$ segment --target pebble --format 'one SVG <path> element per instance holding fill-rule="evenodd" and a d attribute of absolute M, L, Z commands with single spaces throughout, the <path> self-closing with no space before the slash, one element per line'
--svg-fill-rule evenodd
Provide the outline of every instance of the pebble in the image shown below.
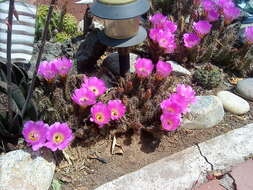
<path fill-rule="evenodd" d="M 243 97 L 252 101 L 253 101 L 253 78 L 247 78 L 249 79 L 240 80 L 237 84 L 236 90 L 239 95 Z"/>
<path fill-rule="evenodd" d="M 191 105 L 189 109 L 189 112 L 185 115 L 181 126 L 184 128 L 193 129 L 197 129 L 210 128 L 215 126 L 220 122 L 223 120 L 224 114 L 224 110 L 221 102 L 217 96 L 197 96 L 197 102 Z"/>
<path fill-rule="evenodd" d="M 180 75 L 184 75 L 188 76 L 186 75 L 190 76 L 191 74 L 191 72 L 182 66 L 177 63 L 178 62 L 172 61 L 166 61 L 171 64 L 173 71 L 173 73 L 180 76 Z"/>
<path fill-rule="evenodd" d="M 239 115 L 247 113 L 250 109 L 249 103 L 245 100 L 238 96 L 228 91 L 221 91 L 217 93 L 217 95 L 221 101 L 225 109 L 226 110 L 232 113 Z"/>
<path fill-rule="evenodd" d="M 20 150 L 12 151 L 0 156 L 0 190 L 48 190 L 51 184 L 54 174 L 55 168 L 55 164 L 52 153 L 48 150 L 44 149 L 43 153 L 38 151 L 36 152 L 32 152 L 24 150 Z"/>

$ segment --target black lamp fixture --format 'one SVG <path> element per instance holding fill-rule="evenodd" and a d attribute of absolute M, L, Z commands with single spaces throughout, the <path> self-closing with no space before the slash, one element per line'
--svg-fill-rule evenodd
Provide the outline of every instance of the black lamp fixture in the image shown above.
<path fill-rule="evenodd" d="M 93 15 L 103 19 L 104 23 L 104 30 L 99 33 L 98 35 L 100 42 L 107 46 L 118 48 L 120 69 L 120 75 L 123 76 L 129 71 L 130 67 L 130 60 L 129 51 L 128 47 L 133 46 L 139 44 L 145 40 L 147 36 L 147 32 L 140 24 L 140 16 L 144 14 L 149 10 L 150 6 L 150 0 L 96 0 L 91 7 L 91 12 Z"/>

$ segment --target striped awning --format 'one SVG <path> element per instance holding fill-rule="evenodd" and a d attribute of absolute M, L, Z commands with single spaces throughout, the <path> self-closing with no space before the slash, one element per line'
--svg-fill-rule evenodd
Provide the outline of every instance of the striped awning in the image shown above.
<path fill-rule="evenodd" d="M 14 16 L 13 16 L 12 39 L 12 47 L 11 52 L 12 62 L 27 63 L 29 62 L 32 56 L 34 42 L 35 28 L 36 6 L 28 4 L 24 2 L 15 2 L 15 10 L 17 11 L 18 19 Z M 0 61 L 5 62 L 7 57 L 6 53 L 7 49 L 7 27 L 6 23 L 8 15 L 9 5 L 9 1 L 5 1 L 0 3 Z"/>

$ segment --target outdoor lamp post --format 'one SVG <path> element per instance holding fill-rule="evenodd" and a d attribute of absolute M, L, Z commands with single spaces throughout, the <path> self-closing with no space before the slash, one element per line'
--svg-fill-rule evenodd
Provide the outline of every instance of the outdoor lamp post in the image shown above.
<path fill-rule="evenodd" d="M 140 24 L 140 16 L 144 14 L 149 10 L 150 6 L 150 0 L 96 0 L 91 7 L 91 13 L 99 18 L 103 19 L 104 25 L 104 30 L 100 33 L 98 35 L 100 42 L 108 46 L 118 48 L 119 57 L 119 61 L 120 75 L 123 76 L 129 71 L 130 67 L 130 60 L 129 51 L 128 47 L 136 45 L 142 42 L 146 39 L 147 35 L 146 31 Z"/>

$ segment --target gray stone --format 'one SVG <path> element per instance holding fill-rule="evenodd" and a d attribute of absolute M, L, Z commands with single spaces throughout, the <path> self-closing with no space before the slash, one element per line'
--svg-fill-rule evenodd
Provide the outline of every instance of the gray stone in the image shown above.
<path fill-rule="evenodd" d="M 191 75 L 191 72 L 177 63 L 178 62 L 172 61 L 168 61 L 166 62 L 170 63 L 173 69 L 173 73 L 180 76 L 181 75 Z"/>
<path fill-rule="evenodd" d="M 237 84 L 236 90 L 239 94 L 241 96 L 245 98 L 253 101 L 253 78 L 247 78 L 249 79 L 240 80 Z"/>
<path fill-rule="evenodd" d="M 42 153 L 38 152 L 30 152 L 22 150 L 16 150 L 18 151 L 13 151 L 6 154 L 0 156 L 0 189 L 3 190 L 48 190 L 50 186 L 54 174 L 55 166 L 52 153 L 48 150 L 46 150 Z"/>
<path fill-rule="evenodd" d="M 115 52 L 111 54 L 104 60 L 103 65 L 110 70 L 110 71 L 116 75 L 119 75 L 120 74 L 119 65 L 119 56 L 117 52 Z M 136 60 L 138 57 L 139 56 L 133 53 L 130 53 L 130 72 L 133 73 L 135 72 L 135 67 L 134 67 Z"/>
<path fill-rule="evenodd" d="M 253 149 L 253 123 L 229 132 L 223 135 L 199 144 L 202 153 L 213 166 L 215 171 L 216 170 L 226 170 L 230 168 L 230 167 L 238 164 L 244 162 L 246 157 L 252 155 Z"/>
<path fill-rule="evenodd" d="M 226 110 L 232 113 L 240 115 L 245 113 L 249 111 L 250 109 L 249 103 L 240 97 L 228 91 L 221 91 L 217 93 L 217 95 L 221 101 L 225 109 Z"/>
<path fill-rule="evenodd" d="M 93 70 L 94 70 L 96 63 L 97 65 L 97 60 L 103 55 L 106 49 L 106 46 L 100 43 L 99 39 L 98 38 L 97 32 L 99 32 L 99 30 L 94 30 L 87 34 L 85 39 L 80 45 L 76 55 L 77 63 L 78 64 L 77 66 L 78 70 L 80 73 L 89 72 Z"/>
<path fill-rule="evenodd" d="M 206 163 L 204 159 L 199 153 L 197 147 L 191 147 L 180 152 L 166 158 L 149 165 L 135 172 L 128 174 L 117 179 L 113 181 L 103 185 L 97 188 L 96 190 L 182 190 L 191 189 L 197 181 L 201 183 L 204 181 L 205 177 L 202 173 L 204 171 L 211 170 L 210 166 Z"/>
<path fill-rule="evenodd" d="M 182 127 L 184 128 L 193 129 L 197 129 L 208 128 L 216 126 L 217 124 L 223 120 L 224 114 L 224 110 L 221 102 L 218 97 L 214 96 L 197 96 L 197 102 L 191 105 L 189 109 L 191 110 L 185 115 L 182 123 Z"/>

